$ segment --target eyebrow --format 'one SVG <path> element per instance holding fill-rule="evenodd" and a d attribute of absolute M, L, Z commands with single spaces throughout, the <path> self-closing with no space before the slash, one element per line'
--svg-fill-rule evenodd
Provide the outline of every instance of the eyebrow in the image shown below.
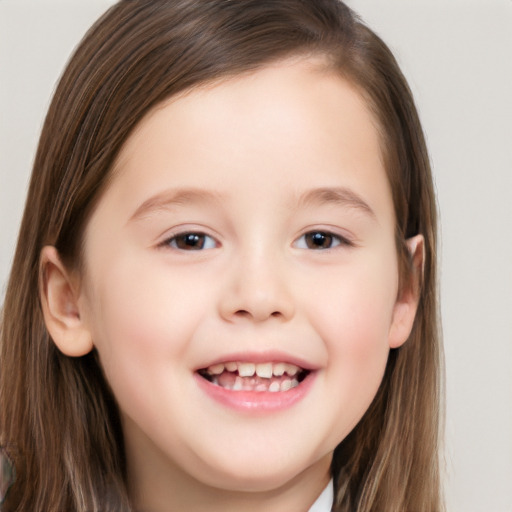
<path fill-rule="evenodd" d="M 185 188 L 181 189 L 176 189 L 168 190 L 153 196 L 144 201 L 135 211 L 130 218 L 130 221 L 142 218 L 153 212 L 170 209 L 174 206 L 178 206 L 186 204 L 203 203 L 220 203 L 222 199 L 221 195 L 206 190 L 191 188 Z"/>
<path fill-rule="evenodd" d="M 360 211 L 376 220 L 377 217 L 374 211 L 366 201 L 358 194 L 349 188 L 343 187 L 325 187 L 321 188 L 318 188 L 308 191 L 299 198 L 299 203 L 300 207 L 315 206 L 321 204 L 330 204 L 352 208 Z"/>
<path fill-rule="evenodd" d="M 168 190 L 151 197 L 143 202 L 135 211 L 133 215 L 130 217 L 130 221 L 142 218 L 153 212 L 170 209 L 174 206 L 178 206 L 186 204 L 203 203 L 221 203 L 223 198 L 221 194 L 201 189 L 190 188 Z M 375 219 L 377 218 L 375 213 L 365 200 L 351 189 L 344 187 L 323 187 L 307 191 L 299 197 L 298 206 L 301 208 L 325 204 L 354 208 Z"/>

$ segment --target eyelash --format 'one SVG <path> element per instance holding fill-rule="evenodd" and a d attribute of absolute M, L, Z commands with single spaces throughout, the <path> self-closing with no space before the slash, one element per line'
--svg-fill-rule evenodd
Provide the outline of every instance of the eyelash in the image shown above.
<path fill-rule="evenodd" d="M 339 246 L 353 246 L 352 242 L 343 236 L 335 234 L 329 231 L 319 230 L 315 230 L 305 233 L 294 242 L 295 247 L 301 249 L 307 249 L 316 251 L 333 249 Z M 190 231 L 177 234 L 165 240 L 161 245 L 167 247 L 183 251 L 201 251 L 216 248 L 220 245 L 213 237 L 201 232 Z"/>

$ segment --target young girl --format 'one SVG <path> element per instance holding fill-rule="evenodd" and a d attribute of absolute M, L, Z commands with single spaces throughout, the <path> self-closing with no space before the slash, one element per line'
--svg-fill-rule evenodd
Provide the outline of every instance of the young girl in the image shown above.
<path fill-rule="evenodd" d="M 342 511 L 430 512 L 442 510 L 438 454 L 440 348 L 436 312 L 436 216 L 431 174 L 423 134 L 409 89 L 386 45 L 337 0 L 123 0 L 111 8 L 85 36 L 59 83 L 42 132 L 2 318 L 0 441 L 16 475 L 3 503 L 3 511 Z"/>

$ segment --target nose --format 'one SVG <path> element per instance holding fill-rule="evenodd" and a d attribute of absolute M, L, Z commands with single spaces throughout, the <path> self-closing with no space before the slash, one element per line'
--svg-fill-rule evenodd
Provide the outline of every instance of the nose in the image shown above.
<path fill-rule="evenodd" d="M 294 302 L 290 288 L 291 283 L 286 263 L 273 255 L 266 256 L 261 254 L 242 258 L 233 265 L 229 271 L 219 304 L 220 315 L 227 321 L 234 322 L 245 319 L 255 323 L 263 322 L 273 318 L 286 321 L 292 318 L 295 312 Z"/>

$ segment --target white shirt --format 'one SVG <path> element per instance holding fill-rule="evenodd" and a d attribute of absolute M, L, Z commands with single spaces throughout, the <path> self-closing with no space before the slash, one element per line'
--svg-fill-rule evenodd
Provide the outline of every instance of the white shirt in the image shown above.
<path fill-rule="evenodd" d="M 334 499 L 333 479 L 331 480 L 327 486 L 309 510 L 308 512 L 331 512 L 332 507 Z"/>

